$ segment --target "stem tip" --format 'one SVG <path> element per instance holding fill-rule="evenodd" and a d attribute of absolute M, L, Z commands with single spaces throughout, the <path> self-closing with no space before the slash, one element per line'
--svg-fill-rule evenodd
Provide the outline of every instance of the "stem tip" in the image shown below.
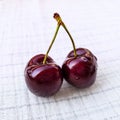
<path fill-rule="evenodd" d="M 57 13 L 54 13 L 54 16 L 53 16 L 55 19 L 61 16 Z"/>
<path fill-rule="evenodd" d="M 54 13 L 54 14 L 53 18 L 54 16 L 54 20 L 55 18 L 58 23 L 58 24 L 62 25 L 60 24 L 63 24 L 62 20 L 59 14 L 58 13 Z"/>

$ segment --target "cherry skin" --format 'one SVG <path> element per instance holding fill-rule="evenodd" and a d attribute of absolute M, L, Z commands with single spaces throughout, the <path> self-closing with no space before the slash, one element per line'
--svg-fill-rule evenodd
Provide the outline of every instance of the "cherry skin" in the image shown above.
<path fill-rule="evenodd" d="M 74 53 L 74 51 L 71 51 L 68 55 L 62 66 L 63 75 L 67 82 L 74 86 L 78 88 L 86 88 L 90 86 L 95 82 L 97 70 L 97 58 L 87 49 L 83 48 L 79 48 L 75 50 L 77 51 L 76 52 L 77 56 L 75 58 Z"/>
<path fill-rule="evenodd" d="M 24 71 L 25 76 L 25 80 L 28 87 L 31 92 L 36 95 L 39 96 L 47 97 L 52 95 L 56 93 L 60 88 L 62 84 L 63 80 L 61 69 L 58 65 L 56 65 L 52 58 L 48 56 L 46 60 L 46 62 L 47 63 L 43 64 L 43 60 L 45 56 L 44 54 L 41 54 L 34 56 L 28 63 L 25 69 L 25 73 Z"/>

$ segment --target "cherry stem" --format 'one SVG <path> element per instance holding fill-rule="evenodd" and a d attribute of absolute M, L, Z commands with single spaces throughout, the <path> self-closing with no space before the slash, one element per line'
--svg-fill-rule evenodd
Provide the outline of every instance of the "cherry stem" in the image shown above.
<path fill-rule="evenodd" d="M 77 56 L 75 44 L 73 39 L 71 35 L 66 26 L 62 20 L 59 14 L 58 13 L 54 13 L 54 16 L 53 16 L 56 20 L 58 22 L 54 35 L 51 43 L 47 51 L 43 60 L 43 64 L 46 64 L 46 59 L 47 61 L 48 54 L 55 40 L 59 30 L 60 26 L 62 25 L 65 30 L 69 36 L 73 46 L 74 53 L 74 57 L 76 57 Z"/>
<path fill-rule="evenodd" d="M 65 30 L 69 36 L 73 46 L 74 53 L 74 57 L 77 57 L 76 49 L 74 41 L 69 31 L 64 23 L 61 18 L 59 14 L 58 13 L 54 13 L 54 17 L 58 23 L 58 24 L 62 25 Z"/>
<path fill-rule="evenodd" d="M 46 64 L 46 59 L 47 61 L 48 54 L 56 38 L 58 31 L 60 27 L 60 24 L 57 24 L 57 25 L 53 38 L 51 43 L 47 51 L 43 60 L 43 64 Z"/>

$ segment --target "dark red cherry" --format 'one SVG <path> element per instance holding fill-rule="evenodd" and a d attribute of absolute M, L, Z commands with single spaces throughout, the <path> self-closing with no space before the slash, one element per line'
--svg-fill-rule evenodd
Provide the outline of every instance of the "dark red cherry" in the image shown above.
<path fill-rule="evenodd" d="M 25 77 L 26 83 L 28 87 L 31 92 L 38 96 L 42 96 L 47 97 L 52 95 L 56 93 L 60 88 L 62 84 L 63 80 L 61 69 L 58 65 L 56 65 L 52 58 L 48 56 L 46 60 L 46 62 L 47 63 L 43 64 L 43 60 L 45 56 L 44 54 L 41 54 L 34 56 L 28 63 L 25 69 Z"/>
<path fill-rule="evenodd" d="M 88 49 L 82 48 L 78 48 L 77 50 L 76 48 L 76 52 L 77 56 L 75 58 L 74 53 L 74 51 L 71 51 L 68 55 L 65 61 L 64 62 L 62 67 L 63 75 L 66 80 L 67 81 L 72 85 L 78 88 L 85 88 L 90 86 L 95 82 L 97 70 L 97 59 Z"/>

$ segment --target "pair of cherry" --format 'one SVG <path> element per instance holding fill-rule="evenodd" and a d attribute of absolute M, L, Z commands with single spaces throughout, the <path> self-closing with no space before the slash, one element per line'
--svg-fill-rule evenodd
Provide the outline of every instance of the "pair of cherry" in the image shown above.
<path fill-rule="evenodd" d="M 36 95 L 46 97 L 50 96 L 56 93 L 60 88 L 63 82 L 63 78 L 65 78 L 66 81 L 72 85 L 78 88 L 85 88 L 91 86 L 94 82 L 96 78 L 97 66 L 97 59 L 88 49 L 84 48 L 80 48 L 76 49 L 75 46 L 73 39 L 67 28 L 61 18 L 57 12 L 56 14 L 55 12 L 54 17 L 57 21 L 57 26 L 55 34 L 51 43 L 46 54 L 40 54 L 33 57 L 28 63 L 25 69 L 25 80 L 28 87 L 30 91 Z M 64 30 L 65 29 L 69 36 L 73 46 L 73 50 L 69 53 L 61 68 L 57 65 L 56 64 L 52 58 L 48 56 L 48 54 L 54 42 L 58 32 L 60 26 L 63 26 Z"/>

